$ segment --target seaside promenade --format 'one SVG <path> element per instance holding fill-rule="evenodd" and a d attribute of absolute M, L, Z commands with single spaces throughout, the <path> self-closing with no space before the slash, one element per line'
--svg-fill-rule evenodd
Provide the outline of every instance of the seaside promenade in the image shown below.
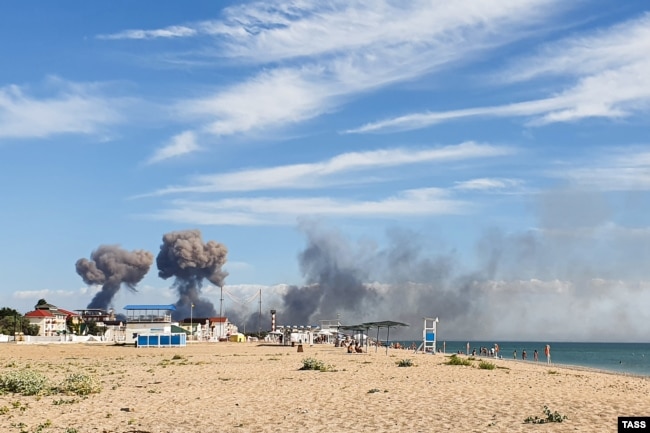
<path fill-rule="evenodd" d="M 618 416 L 650 416 L 650 379 L 539 363 L 489 359 L 497 367 L 492 370 L 478 368 L 479 357 L 469 366 L 446 365 L 447 355 L 417 354 L 400 349 L 349 355 L 344 349 L 326 345 L 305 346 L 302 353 L 290 346 L 259 345 L 251 343 L 195 343 L 183 348 L 139 348 L 102 344 L 0 345 L 0 375 L 25 369 L 40 372 L 55 384 L 78 371 L 99 379 L 102 388 L 99 393 L 82 396 L 51 395 L 29 396 L 7 393 L 0 395 L 0 432 L 34 431 L 92 433 L 307 432 L 531 432 L 616 432 Z M 523 421 L 529 417 L 543 417 L 544 406 L 568 418 L 563 422 L 532 426 Z M 300 371 L 307 357 L 322 362 L 328 371 Z M 406 358 L 415 365 L 408 367 L 397 366 Z"/>

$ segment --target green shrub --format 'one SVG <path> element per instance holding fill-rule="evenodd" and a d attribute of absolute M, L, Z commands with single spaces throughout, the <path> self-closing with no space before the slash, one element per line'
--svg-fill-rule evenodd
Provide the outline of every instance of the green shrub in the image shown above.
<path fill-rule="evenodd" d="M 492 370 L 496 368 L 496 365 L 493 363 L 488 361 L 482 360 L 481 360 L 478 365 L 479 368 L 481 369 Z"/>
<path fill-rule="evenodd" d="M 87 395 L 100 392 L 102 387 L 99 381 L 93 377 L 84 373 L 75 373 L 66 377 L 56 389 L 60 392 L 69 395 Z"/>
<path fill-rule="evenodd" d="M 31 395 L 39 395 L 49 393 L 51 388 L 48 379 L 42 374 L 33 370 L 21 370 L 17 371 L 11 371 L 0 376 L 0 393 L 12 393 L 21 394 L 26 396 Z"/>
<path fill-rule="evenodd" d="M 326 371 L 334 371 L 333 366 L 324 364 L 325 363 L 314 358 L 306 358 L 302 360 L 303 365 L 299 370 L 313 370 L 325 372 Z"/>
<path fill-rule="evenodd" d="M 410 359 L 403 359 L 397 362 L 398 367 L 409 367 L 414 366 L 414 364 L 412 360 Z"/>
<path fill-rule="evenodd" d="M 469 360 L 464 358 L 459 357 L 455 354 L 452 354 L 446 364 L 449 365 L 454 365 L 471 366 L 472 364 L 473 363 Z"/>
<path fill-rule="evenodd" d="M 527 423 L 540 424 L 554 422 L 560 423 L 569 418 L 565 415 L 561 415 L 556 411 L 552 413 L 548 406 L 544 406 L 543 411 L 545 415 L 545 418 L 541 418 L 536 416 L 530 416 L 525 419 L 523 423 Z"/>

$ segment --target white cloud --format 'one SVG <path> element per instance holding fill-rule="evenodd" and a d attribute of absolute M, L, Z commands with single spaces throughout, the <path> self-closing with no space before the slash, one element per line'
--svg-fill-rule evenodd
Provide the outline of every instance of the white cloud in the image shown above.
<path fill-rule="evenodd" d="M 119 111 L 127 102 L 123 99 L 109 98 L 102 95 L 100 91 L 101 87 L 94 84 L 67 82 L 57 78 L 51 78 L 46 82 L 50 95 L 43 97 L 29 95 L 25 89 L 17 85 L 10 85 L 0 89 L 0 138 L 42 138 L 58 134 L 99 134 L 105 127 L 124 121 Z"/>
<path fill-rule="evenodd" d="M 195 185 L 165 188 L 148 195 L 160 195 L 176 193 L 198 192 L 243 191 L 280 189 L 301 189 L 353 183 L 359 183 L 359 178 L 347 178 L 341 175 L 353 172 L 372 170 L 377 176 L 377 169 L 399 166 L 501 156 L 511 154 L 515 151 L 507 147 L 471 142 L 466 142 L 458 145 L 424 148 L 393 148 L 370 151 L 345 153 L 321 162 L 286 165 L 266 168 L 243 170 L 231 173 L 199 176 L 193 179 Z"/>
<path fill-rule="evenodd" d="M 197 145 L 196 134 L 192 131 L 186 131 L 173 137 L 167 145 L 157 150 L 154 154 L 148 161 L 149 164 L 153 164 L 171 158 L 176 157 L 193 152 L 201 148 Z"/>
<path fill-rule="evenodd" d="M 459 214 L 467 212 L 471 206 L 469 203 L 449 197 L 447 191 L 437 188 L 420 188 L 400 192 L 396 195 L 377 200 L 356 201 L 347 199 L 337 199 L 326 197 L 314 197 L 300 198 L 282 197 L 278 198 L 266 197 L 222 199 L 213 201 L 195 201 L 177 200 L 172 202 L 172 207 L 147 216 L 154 219 L 187 224 L 216 225 L 294 225 L 298 217 L 311 216 L 319 216 L 363 218 L 417 217 L 433 215 Z"/>
<path fill-rule="evenodd" d="M 620 148 L 601 156 L 597 161 L 576 165 L 564 166 L 560 168 L 548 170 L 547 174 L 552 177 L 570 180 L 573 184 L 586 188 L 602 191 L 650 191 L 650 152 L 637 148 Z"/>
<path fill-rule="evenodd" d="M 216 36 L 217 49 L 207 48 L 208 56 L 229 57 L 235 61 L 269 65 L 263 69 L 228 87 L 223 87 L 207 97 L 191 98 L 176 105 L 180 115 L 189 120 L 203 122 L 202 131 L 220 136 L 278 129 L 299 123 L 333 111 L 348 99 L 362 93 L 438 71 L 454 63 L 471 59 L 485 51 L 507 43 L 557 10 L 555 0 L 503 1 L 485 3 L 466 0 L 450 3 L 431 2 L 422 0 L 405 4 L 386 1 L 371 2 L 338 0 L 330 3 L 296 1 L 257 2 L 228 8 L 222 20 L 197 23 L 191 27 L 196 33 L 187 32 L 188 36 L 210 34 Z"/>
<path fill-rule="evenodd" d="M 643 60 L 650 49 L 650 13 L 645 13 L 638 18 L 621 23 L 603 31 L 599 31 L 592 34 L 580 35 L 545 45 L 534 55 L 519 59 L 499 75 L 502 81 L 527 81 L 541 76 L 556 75 L 587 76 L 633 64 Z"/>
<path fill-rule="evenodd" d="M 640 18 L 614 27 L 604 32 L 568 39 L 552 45 L 536 57 L 524 59 L 504 73 L 504 81 L 527 80 L 542 76 L 559 74 L 577 78 L 573 85 L 547 98 L 497 106 L 479 107 L 447 111 L 416 113 L 369 123 L 357 128 L 349 129 L 349 133 L 376 132 L 386 130 L 405 130 L 422 128 L 446 121 L 470 117 L 497 117 L 514 116 L 530 118 L 529 124 L 538 126 L 558 122 L 570 122 L 592 117 L 621 118 L 645 112 L 650 108 L 650 60 L 647 55 L 650 44 L 650 14 L 645 14 Z"/>
<path fill-rule="evenodd" d="M 333 86 L 320 81 L 320 71 L 308 68 L 298 69 L 286 68 L 263 72 L 252 78 L 207 97 L 188 100 L 178 104 L 177 109 L 184 118 L 198 118 L 206 121 L 204 130 L 209 133 L 222 136 L 282 125 L 292 124 L 315 117 L 333 107 Z"/>
<path fill-rule="evenodd" d="M 129 39 L 144 39 L 167 38 L 176 38 L 194 36 L 198 33 L 196 29 L 184 26 L 170 26 L 163 29 L 145 30 L 141 30 L 137 29 L 124 31 L 113 34 L 101 35 L 96 36 L 100 39 L 112 40 Z"/>
<path fill-rule="evenodd" d="M 244 57 L 260 62 L 345 52 L 365 52 L 370 55 L 378 54 L 386 48 L 399 46 L 403 48 L 417 46 L 426 51 L 434 46 L 439 49 L 449 45 L 462 46 L 467 42 L 487 41 L 480 45 L 484 46 L 505 37 L 509 31 L 516 32 L 522 24 L 536 23 L 553 12 L 555 1 L 524 1 L 504 0 L 488 3 L 463 0 L 449 3 L 422 0 L 405 3 L 399 3 L 383 0 L 369 2 L 357 0 L 338 0 L 325 3 L 319 2 L 291 1 L 261 2 L 237 6 L 226 10 L 225 19 L 210 28 L 215 34 L 227 34 L 226 45 L 227 53 L 234 57 Z"/>
<path fill-rule="evenodd" d="M 13 298 L 21 300 L 34 300 L 34 305 L 40 299 L 46 299 L 50 297 L 70 298 L 79 296 L 80 293 L 84 293 L 81 290 L 78 292 L 62 290 L 43 289 L 41 290 L 35 290 L 17 291 L 13 292 Z"/>
<path fill-rule="evenodd" d="M 500 178 L 478 178 L 465 181 L 456 182 L 455 189 L 464 190 L 473 190 L 477 191 L 494 190 L 499 190 L 512 189 L 521 186 L 522 181 L 518 179 Z"/>

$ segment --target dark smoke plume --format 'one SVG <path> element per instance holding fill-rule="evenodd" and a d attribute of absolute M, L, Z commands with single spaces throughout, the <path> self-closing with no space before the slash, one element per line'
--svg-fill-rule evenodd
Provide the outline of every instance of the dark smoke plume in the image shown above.
<path fill-rule="evenodd" d="M 335 232 L 314 224 L 306 224 L 301 227 L 307 238 L 307 245 L 298 258 L 306 284 L 287 288 L 269 307 L 277 309 L 277 325 L 314 325 L 319 321 L 340 319 L 344 325 L 379 320 L 394 320 L 411 324 L 411 328 L 391 331 L 391 336 L 407 335 L 413 339 L 421 336 L 423 317 L 440 317 L 439 334 L 450 340 L 501 338 L 505 341 L 536 339 L 575 341 L 645 341 L 650 330 L 646 306 L 650 300 L 650 273 L 647 265 L 650 261 L 650 230 L 646 227 L 612 222 L 612 214 L 625 211 L 636 217 L 644 213 L 637 202 L 627 203 L 625 210 L 593 192 L 569 189 L 545 192 L 536 197 L 538 226 L 524 230 L 508 230 L 486 226 L 475 243 L 475 253 L 463 257 L 435 235 L 402 229 L 388 230 L 386 243 L 380 247 L 374 241 L 362 240 L 355 244 Z"/>
<path fill-rule="evenodd" d="M 84 258 L 79 259 L 76 263 L 76 271 L 82 278 L 85 283 L 92 285 L 97 284 L 102 285 L 101 291 L 97 293 L 89 304 L 87 308 L 95 308 L 108 309 L 114 296 L 122 285 L 136 292 L 136 286 L 146 274 L 153 262 L 153 257 L 152 253 L 142 250 L 129 251 L 122 249 L 117 245 L 102 245 L 92 252 L 90 261 Z"/>
<path fill-rule="evenodd" d="M 192 305 L 194 305 L 193 314 L 197 317 L 207 317 L 217 315 L 212 302 L 200 297 L 202 284 L 205 279 L 219 287 L 223 286 L 227 272 L 221 270 L 226 261 L 227 249 L 224 245 L 214 241 L 209 241 L 204 244 L 199 230 L 188 230 L 168 233 L 163 236 L 163 242 L 156 260 L 160 278 L 166 279 L 175 277 L 174 286 L 178 291 L 179 298 L 175 305 L 177 309 L 172 316 L 177 321 L 190 316 Z"/>
<path fill-rule="evenodd" d="M 300 267 L 306 282 L 306 286 L 302 287 L 293 286 L 289 288 L 283 298 L 284 305 L 281 312 L 282 322 L 288 325 L 293 324 L 297 325 L 310 324 L 318 318 L 333 319 L 340 313 L 363 315 L 362 305 L 379 303 L 380 297 L 376 290 L 363 283 L 367 280 L 367 273 L 363 272 L 360 267 L 354 265 L 345 254 L 346 248 L 344 241 L 334 233 L 325 233 L 311 228 L 306 231 L 308 239 L 307 247 L 299 256 Z"/>

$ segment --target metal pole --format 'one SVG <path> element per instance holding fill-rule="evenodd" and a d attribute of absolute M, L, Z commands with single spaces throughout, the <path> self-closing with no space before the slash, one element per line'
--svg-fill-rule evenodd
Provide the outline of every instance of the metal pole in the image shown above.
<path fill-rule="evenodd" d="M 192 302 L 191 307 L 191 315 L 190 320 L 191 318 L 190 329 L 190 340 L 193 340 L 193 311 L 194 305 Z"/>
<path fill-rule="evenodd" d="M 262 306 L 262 296 L 261 289 L 259 289 L 259 305 L 258 324 L 258 338 L 260 337 L 261 333 L 261 326 Z"/>
<path fill-rule="evenodd" d="M 220 286 L 220 308 L 219 317 L 221 318 L 223 314 L 223 286 Z"/>
<path fill-rule="evenodd" d="M 387 327 L 387 331 L 386 348 L 386 354 L 388 354 L 388 344 L 389 340 L 390 326 Z"/>

